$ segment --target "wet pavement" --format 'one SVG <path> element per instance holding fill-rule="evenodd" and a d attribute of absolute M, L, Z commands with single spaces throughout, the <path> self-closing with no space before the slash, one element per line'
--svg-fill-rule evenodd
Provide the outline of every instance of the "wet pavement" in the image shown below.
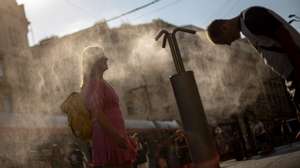
<path fill-rule="evenodd" d="M 296 142 L 298 143 L 293 143 L 292 146 L 288 146 L 288 145 L 277 147 L 273 153 L 267 156 L 255 156 L 248 160 L 243 161 L 229 160 L 221 163 L 221 168 L 300 168 L 300 142 Z"/>

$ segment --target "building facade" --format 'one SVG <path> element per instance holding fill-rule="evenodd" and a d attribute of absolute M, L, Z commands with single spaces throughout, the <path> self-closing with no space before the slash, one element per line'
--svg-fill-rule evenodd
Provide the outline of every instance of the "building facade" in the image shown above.
<path fill-rule="evenodd" d="M 30 54 L 27 37 L 29 21 L 26 18 L 23 5 L 18 5 L 15 1 L 9 0 L 2 0 L 0 8 L 0 23 L 1 21 L 0 30 L 0 81 L 0 112 L 6 112 L 19 111 L 20 101 L 20 93 L 25 91 L 28 87 L 22 85 L 27 75 L 24 69 L 26 63 L 24 57 L 24 53 L 29 52 Z"/>
<path fill-rule="evenodd" d="M 176 104 L 169 79 L 176 72 L 169 49 L 161 49 L 161 43 L 154 40 L 155 35 L 162 29 L 172 30 L 175 26 L 160 20 L 154 20 L 153 22 L 139 25 L 133 25 L 125 24 L 117 28 L 111 28 L 104 22 L 100 22 L 88 28 L 63 37 L 53 37 L 42 41 L 37 45 L 29 48 L 27 36 L 29 23 L 25 16 L 24 7 L 11 0 L 2 0 L 0 8 L 0 102 L 0 130 L 1 135 L 0 150 L 0 157 L 5 156 L 18 161 L 29 158 L 28 152 L 39 143 L 45 142 L 54 136 L 59 137 L 49 131 L 53 125 L 67 128 L 53 122 L 53 115 L 61 115 L 60 105 L 72 91 L 80 91 L 82 75 L 81 64 L 82 59 L 81 54 L 85 47 L 97 45 L 103 48 L 109 60 L 109 69 L 105 74 L 105 78 L 116 90 L 120 98 L 120 104 L 125 118 L 129 120 L 180 120 Z M 282 80 L 265 66 L 262 60 L 245 40 L 240 40 L 229 46 L 219 46 L 211 44 L 207 38 L 205 30 L 194 26 L 185 27 L 198 31 L 196 35 L 178 33 L 178 39 L 184 63 L 187 70 L 193 70 L 204 107 L 210 124 L 214 125 L 229 120 L 234 116 L 238 116 L 239 123 L 244 131 L 244 137 L 247 133 L 244 118 L 249 114 L 254 114 L 260 119 L 264 120 L 276 118 L 289 118 L 294 116 L 294 112 L 288 100 Z M 19 113 L 32 115 L 18 115 Z"/>
<path fill-rule="evenodd" d="M 175 26 L 160 20 L 155 20 L 151 23 L 136 25 L 125 24 L 117 28 L 109 28 L 105 22 L 100 22 L 91 27 L 63 37 L 53 37 L 42 41 L 37 45 L 29 48 L 27 36 L 29 23 L 25 15 L 23 5 L 18 5 L 15 1 L 4 0 L 0 8 L 0 18 L 1 22 L 0 31 L 1 35 L 0 44 L 0 90 L 0 111 L 37 112 L 53 114 L 60 114 L 60 105 L 67 96 L 73 91 L 79 91 L 81 82 L 81 54 L 84 48 L 91 45 L 98 45 L 103 48 L 109 59 L 110 68 L 104 76 L 115 87 L 120 97 L 122 110 L 125 116 L 131 119 L 156 120 L 168 120 L 179 119 L 175 101 L 168 78 L 176 72 L 174 67 L 169 50 L 161 48 L 161 42 L 154 41 L 155 36 L 160 29 L 171 29 Z M 293 110 L 290 106 L 282 80 L 265 66 L 262 60 L 245 40 L 241 40 L 230 46 L 217 46 L 210 43 L 206 37 L 205 30 L 194 26 L 186 26 L 197 31 L 197 35 L 178 34 L 179 43 L 186 69 L 194 71 L 205 109 L 211 122 L 216 122 L 220 119 L 229 118 L 233 114 L 242 113 L 247 108 L 263 118 L 274 116 L 288 117 L 293 115 Z"/>
<path fill-rule="evenodd" d="M 40 103 L 53 108 L 47 108 L 48 112 L 59 112 L 59 104 L 73 91 L 80 90 L 81 77 L 81 54 L 85 47 L 92 45 L 97 45 L 103 48 L 109 60 L 109 69 L 104 76 L 117 90 L 124 115 L 127 119 L 152 120 L 180 120 L 169 80 L 170 75 L 176 74 L 169 49 L 161 49 L 161 43 L 154 40 L 155 35 L 162 29 L 171 29 L 175 26 L 160 20 L 155 20 L 151 23 L 136 25 L 125 24 L 117 28 L 109 28 L 105 22 L 100 22 L 91 27 L 63 37 L 53 37 L 42 41 L 37 45 L 32 47 L 34 62 L 38 61 L 42 68 L 37 68 L 43 79 L 44 86 Z M 211 44 L 207 38 L 204 30 L 194 26 L 185 26 L 197 31 L 196 35 L 178 33 L 179 43 L 186 69 L 194 71 L 199 90 L 206 112 L 211 123 L 216 123 L 220 120 L 228 119 L 233 115 L 237 115 L 250 110 L 258 116 L 263 119 L 282 113 L 287 117 L 293 115 L 293 109 L 289 106 L 282 81 L 278 76 L 268 69 L 252 47 L 244 40 L 237 41 L 231 46 L 219 46 Z M 277 102 L 272 103 L 274 98 Z"/>

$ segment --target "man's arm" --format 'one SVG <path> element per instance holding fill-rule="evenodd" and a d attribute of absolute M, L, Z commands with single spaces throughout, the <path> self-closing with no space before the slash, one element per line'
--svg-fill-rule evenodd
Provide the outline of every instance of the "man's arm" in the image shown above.
<path fill-rule="evenodd" d="M 299 71 L 300 65 L 300 50 L 299 46 L 296 45 L 296 43 L 289 32 L 284 26 L 281 26 L 277 28 L 274 34 L 275 36 L 274 38 L 280 43 L 283 48 L 287 53 L 290 60 L 295 69 L 296 73 L 296 74 L 300 75 L 300 69 Z"/>
<path fill-rule="evenodd" d="M 296 74 L 300 74 L 300 69 L 299 71 L 300 63 L 300 51 L 299 46 L 297 46 L 290 33 L 289 32 L 282 23 L 275 18 L 268 10 L 268 9 L 261 7 L 252 7 L 246 12 L 245 19 L 245 23 L 252 33 L 256 34 L 257 35 L 263 35 L 271 38 L 279 42 L 284 50 L 287 54 L 292 64 L 296 70 Z"/>

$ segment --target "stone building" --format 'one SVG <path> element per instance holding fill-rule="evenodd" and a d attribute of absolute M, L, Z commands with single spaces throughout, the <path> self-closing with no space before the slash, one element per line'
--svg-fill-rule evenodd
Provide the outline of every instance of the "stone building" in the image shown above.
<path fill-rule="evenodd" d="M 24 127 L 17 127 L 16 125 L 29 121 L 22 117 L 16 119 L 17 114 L 28 111 L 26 108 L 25 104 L 31 104 L 26 100 L 29 100 L 31 95 L 29 89 L 32 86 L 28 85 L 29 80 L 28 76 L 29 72 L 28 71 L 30 66 L 27 58 L 31 56 L 31 52 L 28 43 L 27 35 L 29 22 L 26 18 L 23 5 L 19 5 L 13 0 L 1 0 L 0 11 L 0 86 L 0 138 L 1 136 L 0 145 L 0 167 L 14 167 L 11 165 L 6 165 L 8 158 L 18 158 L 11 163 L 15 163 L 21 160 L 26 155 L 24 151 L 28 151 L 28 147 L 26 150 L 24 147 L 27 142 L 25 136 L 30 137 L 30 131 L 26 132 L 24 131 Z"/>
<path fill-rule="evenodd" d="M 0 94 L 0 112 L 4 112 L 19 111 L 21 104 L 20 98 L 22 97 L 20 94 L 27 90 L 28 86 L 23 86 L 26 76 L 27 76 L 25 68 L 27 63 L 24 58 L 25 53 L 30 53 L 27 36 L 29 23 L 26 18 L 23 5 L 18 5 L 15 1 L 11 0 L 2 0 L 0 8 L 0 23 L 1 21 L 0 30 Z"/>
<path fill-rule="evenodd" d="M 169 49 L 161 49 L 161 42 L 157 42 L 153 39 L 160 29 L 171 29 L 175 26 L 158 19 L 150 23 L 138 25 L 125 24 L 117 28 L 109 28 L 105 22 L 100 22 L 91 27 L 63 37 L 54 37 L 41 41 L 37 46 L 29 47 L 27 36 L 29 23 L 25 16 L 24 7 L 11 0 L 2 0 L 0 8 L 0 103 L 0 130 L 1 135 L 0 150 L 0 157 L 8 155 L 19 161 L 27 158 L 32 147 L 38 143 L 44 142 L 52 136 L 60 137 L 51 133 L 49 127 L 55 125 L 62 129 L 62 126 L 53 122 L 53 115 L 61 114 L 60 105 L 71 92 L 80 90 L 81 80 L 81 53 L 84 48 L 91 45 L 98 45 L 104 48 L 106 54 L 109 59 L 109 69 L 105 75 L 106 79 L 111 83 L 118 93 L 122 109 L 126 119 L 143 120 L 179 120 L 177 108 L 168 77 L 176 73 L 171 57 Z M 213 45 L 207 40 L 204 29 L 193 26 L 185 26 L 197 31 L 196 35 L 178 33 L 179 43 L 186 69 L 194 71 L 202 101 L 210 123 L 214 124 L 225 121 L 236 115 L 241 119 L 250 111 L 261 119 L 269 119 L 275 117 L 284 118 L 293 117 L 293 110 L 289 104 L 282 80 L 265 66 L 263 62 L 245 40 L 241 40 L 230 46 L 219 46 Z M 22 112 L 27 115 L 17 115 Z"/>
<path fill-rule="evenodd" d="M 42 41 L 37 45 L 32 47 L 33 62 L 37 62 L 36 71 L 43 78 L 35 83 L 41 83 L 40 101 L 47 112 L 59 113 L 59 105 L 69 93 L 80 89 L 81 77 L 81 53 L 84 48 L 91 45 L 98 45 L 104 48 L 106 54 L 109 59 L 109 69 L 104 76 L 116 89 L 120 97 L 122 109 L 127 119 L 155 120 L 170 120 L 179 119 L 174 98 L 168 78 L 176 72 L 168 49 L 161 49 L 161 42 L 154 41 L 155 36 L 160 29 L 171 29 L 175 26 L 160 20 L 155 20 L 151 23 L 136 25 L 125 24 L 117 28 L 109 28 L 105 22 L 100 22 L 91 27 L 63 37 L 53 37 Z M 186 69 L 194 71 L 204 106 L 210 122 L 215 123 L 229 118 L 233 115 L 244 113 L 245 109 L 250 110 L 262 119 L 266 119 L 272 116 L 283 113 L 287 118 L 293 116 L 293 109 L 289 106 L 282 81 L 264 65 L 263 61 L 249 45 L 246 40 L 241 40 L 230 46 L 216 46 L 209 42 L 203 29 L 193 26 L 185 26 L 197 31 L 196 35 L 178 33 L 178 39 Z"/>
<path fill-rule="evenodd" d="M 38 84 L 36 94 L 38 102 L 34 104 L 41 105 L 40 112 L 44 113 L 60 113 L 59 106 L 71 92 L 80 90 L 81 78 L 81 53 L 85 47 L 92 45 L 98 45 L 103 48 L 109 60 L 109 68 L 104 77 L 111 83 L 118 93 L 123 114 L 127 120 L 180 120 L 173 93 L 168 78 L 176 72 L 169 49 L 161 49 L 161 43 L 154 40 L 155 35 L 162 29 L 171 29 L 175 26 L 160 20 L 155 20 L 150 23 L 138 25 L 125 24 L 117 28 L 109 28 L 105 22 L 98 23 L 91 27 L 63 37 L 53 37 L 42 41 L 37 45 L 32 47 L 33 62 L 35 71 L 40 77 L 34 82 Z M 256 116 L 260 120 L 271 122 L 271 118 L 290 118 L 295 116 L 294 111 L 288 100 L 282 80 L 266 66 L 261 58 L 245 39 L 237 41 L 230 46 L 222 46 L 214 45 L 207 39 L 205 30 L 191 25 L 186 27 L 197 31 L 196 35 L 178 33 L 178 38 L 183 60 L 187 70 L 193 70 L 201 97 L 209 122 L 213 126 L 222 123 L 238 123 L 245 141 L 247 149 L 252 149 L 251 131 L 246 119 L 252 116 Z"/>
<path fill-rule="evenodd" d="M 80 90 L 81 76 L 81 53 L 84 48 L 91 45 L 97 45 L 102 46 L 110 60 L 110 68 L 105 76 L 116 89 L 120 97 L 122 109 L 127 119 L 168 120 L 178 119 L 177 109 L 168 78 L 175 72 L 169 49 L 161 49 L 161 42 L 155 42 L 154 37 L 161 28 L 171 29 L 175 26 L 160 20 L 156 20 L 151 23 L 136 25 L 125 24 L 117 28 L 109 28 L 105 22 L 100 22 L 91 27 L 63 37 L 53 37 L 44 40 L 29 49 L 27 36 L 29 23 L 25 16 L 24 7 L 11 0 L 4 0 L 0 8 L 1 31 L 0 48 L 0 76 L 1 80 L 0 111 L 33 112 L 55 114 L 60 114 L 59 106 L 70 92 Z M 289 105 L 281 79 L 268 69 L 245 40 L 238 41 L 231 46 L 214 46 L 207 40 L 204 29 L 193 26 L 186 26 L 197 31 L 197 35 L 178 34 L 181 50 L 186 68 L 194 71 L 204 106 L 207 113 L 212 122 L 243 112 L 245 108 L 256 113 L 264 119 L 274 115 L 284 117 L 292 116 L 293 112 Z"/>
<path fill-rule="evenodd" d="M 120 96 L 122 108 L 125 116 L 131 119 L 148 119 L 153 120 L 160 119 L 167 120 L 178 119 L 176 104 L 167 78 L 174 73 L 174 69 L 169 50 L 160 48 L 160 42 L 155 42 L 153 38 L 159 30 L 163 28 L 170 29 L 174 26 L 161 20 L 157 20 L 147 24 L 133 25 L 125 24 L 118 28 L 109 28 L 105 22 L 100 22 L 91 27 L 63 37 L 53 37 L 42 41 L 37 45 L 29 49 L 27 36 L 29 23 L 26 18 L 23 5 L 17 5 L 15 1 L 4 0 L 0 8 L 1 29 L 0 52 L 1 98 L 1 111 L 31 111 L 60 114 L 59 105 L 71 91 L 79 91 L 81 80 L 81 53 L 84 48 L 90 45 L 99 45 L 104 48 L 107 55 L 112 61 L 110 69 L 105 76 L 117 90 Z M 272 114 L 261 111 L 270 111 L 275 114 L 289 114 L 286 97 L 281 81 L 265 67 L 260 59 L 245 41 L 239 41 L 230 47 L 222 46 L 215 46 L 209 43 L 205 36 L 205 30 L 192 26 L 187 26 L 198 31 L 196 36 L 179 34 L 180 44 L 184 62 L 187 68 L 194 70 L 204 105 L 209 116 L 214 119 L 228 117 L 232 114 L 241 112 L 247 106 L 253 108 L 253 111 L 263 114 Z M 236 56 L 244 58 L 235 60 Z"/>

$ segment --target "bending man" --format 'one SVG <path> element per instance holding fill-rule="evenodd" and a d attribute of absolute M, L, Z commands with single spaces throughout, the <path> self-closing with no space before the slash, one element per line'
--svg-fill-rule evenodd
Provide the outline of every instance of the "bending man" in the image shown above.
<path fill-rule="evenodd" d="M 299 119 L 299 111 L 300 99 L 299 97 L 300 87 L 300 34 L 280 16 L 271 10 L 261 7 L 250 7 L 242 12 L 239 16 L 228 20 L 215 20 L 207 28 L 209 38 L 210 36 L 211 41 L 217 44 L 225 44 L 229 45 L 234 41 L 240 38 L 240 32 L 247 37 L 249 41 L 257 50 L 264 59 L 266 64 L 275 72 L 281 76 L 286 82 L 287 89 L 296 107 Z"/>

